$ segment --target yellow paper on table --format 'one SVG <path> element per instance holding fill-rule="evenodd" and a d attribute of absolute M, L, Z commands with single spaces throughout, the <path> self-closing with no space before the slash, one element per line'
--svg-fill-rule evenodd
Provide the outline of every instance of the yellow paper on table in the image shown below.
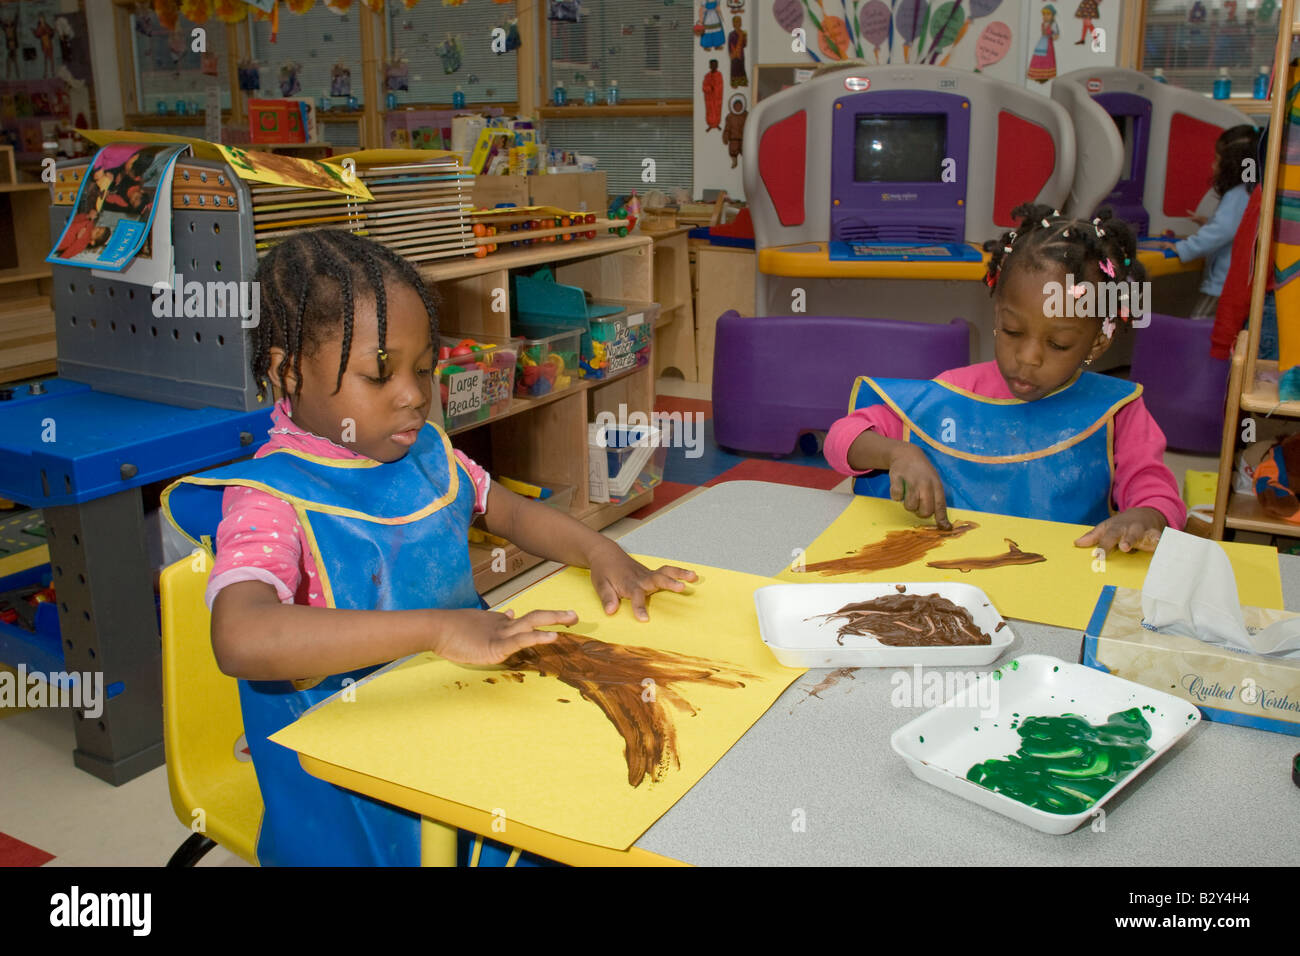
<path fill-rule="evenodd" d="M 1003 616 L 1082 630 L 1087 626 L 1103 586 L 1112 585 L 1141 590 L 1153 555 L 1149 551 L 1109 552 L 1103 560 L 1090 549 L 1072 544 L 1092 527 L 1086 526 L 950 509 L 947 514 L 954 525 L 966 520 L 979 526 L 959 536 L 944 539 L 941 544 L 904 565 L 867 572 L 829 573 L 819 570 L 795 571 L 788 567 L 778 578 L 794 583 L 869 581 L 878 582 L 920 582 L 953 581 L 980 586 Z M 892 500 L 863 496 L 854 498 L 849 506 L 800 556 L 801 565 L 808 568 L 856 553 L 866 545 L 883 540 L 890 531 L 934 526 L 932 520 L 920 519 Z M 1282 608 L 1282 593 L 1277 552 L 1272 547 L 1219 542 L 1231 559 L 1241 604 L 1271 608 Z M 964 571 L 928 567 L 928 562 L 991 557 L 1009 552 L 1008 538 L 1023 552 L 1042 554 L 1046 561 Z"/>
<path fill-rule="evenodd" d="M 615 616 L 606 617 L 585 570 L 569 568 L 539 583 L 505 605 L 521 615 L 532 609 L 573 609 L 580 617 L 573 634 L 605 642 L 706 659 L 732 687 L 682 681 L 660 686 L 636 676 L 631 705 L 667 721 L 676 741 L 676 762 L 667 760 L 657 781 L 646 774 L 634 788 L 629 782 L 629 756 L 619 731 L 598 705 L 555 676 L 540 676 L 535 670 L 461 667 L 428 654 L 417 655 L 355 686 L 355 701 L 329 700 L 270 738 L 304 755 L 491 813 L 574 840 L 622 850 L 629 847 L 724 755 L 803 671 L 780 666 L 760 638 L 752 593 L 772 579 L 683 563 L 701 576 L 689 595 L 662 591 L 650 599 L 650 623 L 637 622 L 626 602 Z M 664 561 L 641 559 L 652 568 Z"/>

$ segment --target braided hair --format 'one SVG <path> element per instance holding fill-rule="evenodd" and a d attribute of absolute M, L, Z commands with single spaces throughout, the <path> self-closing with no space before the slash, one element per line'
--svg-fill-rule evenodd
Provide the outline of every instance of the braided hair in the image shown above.
<path fill-rule="evenodd" d="M 1000 279 L 1011 269 L 1030 269 L 1059 268 L 1079 282 L 1109 282 L 1125 284 L 1146 279 L 1146 271 L 1138 260 L 1136 236 L 1127 223 L 1112 216 L 1110 208 L 1105 208 L 1091 221 L 1062 216 L 1058 211 L 1041 204 L 1022 204 L 1011 212 L 1021 222 L 1016 230 L 1004 233 L 1000 239 L 987 241 L 983 248 L 991 254 L 985 279 L 991 295 L 996 294 Z M 1118 322 L 1122 327 L 1132 319 L 1122 303 L 1119 316 L 1097 316 L 1105 322 Z M 1121 292 L 1120 303 L 1128 301 Z"/>
<path fill-rule="evenodd" d="M 260 284 L 261 318 L 253 332 L 252 369 L 261 397 L 268 391 L 272 347 L 284 350 L 284 357 L 275 371 L 281 383 L 291 367 L 296 377 L 295 399 L 301 390 L 301 359 L 341 333 L 341 358 L 335 392 L 340 386 L 348 364 L 353 332 L 356 301 L 369 296 L 374 302 L 378 325 L 379 347 L 379 377 L 385 377 L 387 316 L 386 281 L 396 281 L 415 289 L 426 309 L 431 340 L 437 343 L 437 303 L 411 263 L 381 244 L 340 230 L 312 230 L 299 232 L 275 245 L 260 262 L 254 278 Z"/>

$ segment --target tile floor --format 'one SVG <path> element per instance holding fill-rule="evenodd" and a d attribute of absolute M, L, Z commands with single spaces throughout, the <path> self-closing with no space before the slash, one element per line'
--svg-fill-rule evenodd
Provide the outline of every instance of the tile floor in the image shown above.
<path fill-rule="evenodd" d="M 35 709 L 0 720 L 0 866 L 159 866 L 188 837 L 188 831 L 171 810 L 165 768 L 158 768 L 116 788 L 73 767 L 71 757 L 74 741 L 70 718 L 65 711 Z M 676 449 L 665 470 L 665 481 L 653 504 L 605 530 L 612 537 L 619 537 L 656 512 L 701 492 L 701 486 L 737 479 L 762 480 L 831 489 L 849 494 L 849 481 L 829 470 L 819 456 L 801 453 L 781 461 L 742 457 L 722 451 L 711 445 L 711 428 L 707 420 L 703 456 L 689 460 Z M 709 386 L 663 378 L 658 384 L 661 410 L 701 411 L 708 415 Z M 486 595 L 493 605 L 509 597 L 559 567 L 548 562 Z M 1170 454 L 1166 459 L 1180 481 L 1185 470 L 1217 470 L 1217 459 Z M 218 846 L 201 861 L 200 866 L 246 866 L 244 862 Z"/>

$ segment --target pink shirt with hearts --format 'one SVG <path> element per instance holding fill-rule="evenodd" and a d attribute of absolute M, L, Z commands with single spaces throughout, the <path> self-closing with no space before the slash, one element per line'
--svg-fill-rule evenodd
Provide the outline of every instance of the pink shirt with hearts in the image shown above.
<path fill-rule="evenodd" d="M 328 606 L 318 585 L 318 569 L 293 506 L 279 497 L 251 488 L 232 486 L 223 491 L 223 518 L 216 533 L 216 557 L 205 595 L 209 609 L 221 588 L 244 581 L 261 581 L 274 587 L 282 603 L 322 607 Z M 278 449 L 290 449 L 326 458 L 355 459 L 364 457 L 327 439 L 302 430 L 291 419 L 287 400 L 280 400 L 273 409 L 269 441 L 253 456 L 258 459 Z M 459 450 L 454 453 L 467 470 L 475 487 L 474 514 L 485 514 L 491 479 L 484 470 Z"/>

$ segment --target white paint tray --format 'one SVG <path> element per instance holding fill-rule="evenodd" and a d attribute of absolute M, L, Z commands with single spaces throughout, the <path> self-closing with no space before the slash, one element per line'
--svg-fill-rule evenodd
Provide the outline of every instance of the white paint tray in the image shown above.
<path fill-rule="evenodd" d="M 981 676 L 945 703 L 926 712 L 893 733 L 890 744 L 918 778 L 1046 833 L 1063 834 L 1073 831 L 1170 748 L 1201 719 L 1197 708 L 1178 697 L 1081 665 L 1041 655 L 1025 655 Z M 1015 754 L 1022 742 L 1012 723 L 1025 718 L 1077 715 L 1097 726 L 1111 715 L 1137 706 L 1153 731 L 1147 744 L 1154 752 L 1082 813 L 1060 814 L 1041 810 L 965 779 L 968 770 L 978 763 Z"/>
<path fill-rule="evenodd" d="M 961 583 L 933 582 L 925 583 L 865 583 L 781 584 L 758 588 L 754 595 L 761 637 L 783 666 L 800 668 L 946 666 L 972 666 L 992 664 L 1014 640 L 1014 634 L 985 593 L 976 586 Z M 840 622 L 817 617 L 854 602 L 861 602 L 899 593 L 898 587 L 904 587 L 907 594 L 940 596 L 970 611 L 974 624 L 991 637 L 990 645 L 903 647 L 885 645 L 870 636 L 846 636 L 842 646 L 836 640 Z"/>

